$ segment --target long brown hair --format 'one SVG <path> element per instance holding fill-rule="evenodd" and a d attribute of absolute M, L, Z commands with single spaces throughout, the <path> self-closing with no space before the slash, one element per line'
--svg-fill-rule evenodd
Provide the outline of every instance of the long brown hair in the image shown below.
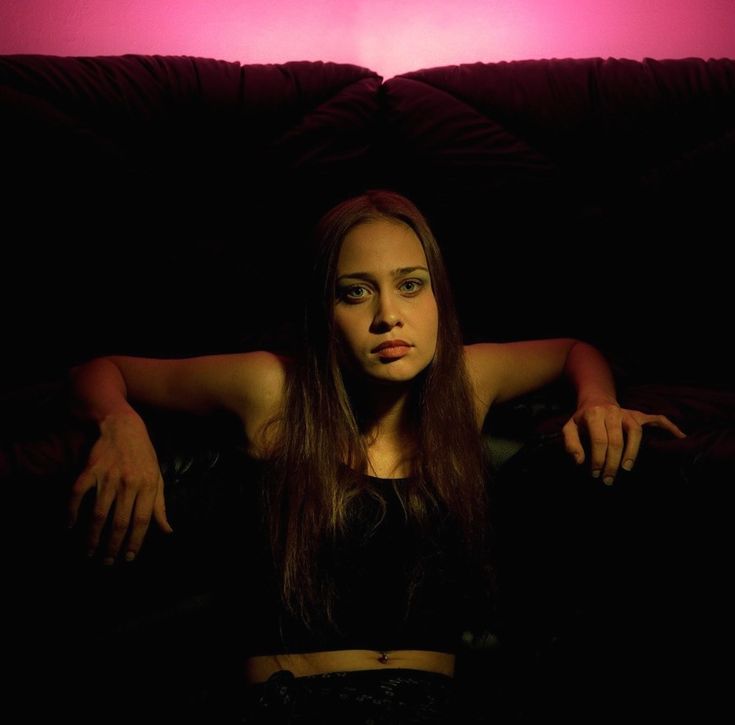
<path fill-rule="evenodd" d="M 385 218 L 404 222 L 415 232 L 424 250 L 438 310 L 438 337 L 434 359 L 412 382 L 409 404 L 417 441 L 416 456 L 412 459 L 414 475 L 399 487 L 407 519 L 427 536 L 432 526 L 432 512 L 442 511 L 455 524 L 468 561 L 479 561 L 485 551 L 487 522 L 486 470 L 471 389 L 464 362 L 463 340 L 441 251 L 423 215 L 407 198 L 388 190 L 370 190 L 333 207 L 317 224 L 311 242 L 311 265 L 301 339 L 288 374 L 282 412 L 269 423 L 281 422 L 281 429 L 267 456 L 274 466 L 274 474 L 263 491 L 272 555 L 281 577 L 280 588 L 284 605 L 310 628 L 317 614 L 334 627 L 335 586 L 319 565 L 321 545 L 336 542 L 349 528 L 351 501 L 363 493 L 375 498 L 385 514 L 387 504 L 383 493 L 358 473 L 366 471 L 367 455 L 359 393 L 340 366 L 334 317 L 337 263 L 344 237 L 358 224 Z M 407 608 L 422 575 L 421 565 L 417 565 L 409 587 Z"/>

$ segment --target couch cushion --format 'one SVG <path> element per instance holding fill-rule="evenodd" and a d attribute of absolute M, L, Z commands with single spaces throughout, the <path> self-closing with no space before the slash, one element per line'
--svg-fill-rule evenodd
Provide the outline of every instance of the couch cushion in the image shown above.
<path fill-rule="evenodd" d="M 306 61 L 244 65 L 200 57 L 129 55 L 118 56 L 65 57 L 34 55 L 0 56 L 0 130 L 5 174 L 18 182 L 7 191 L 5 225 L 11 231 L 2 264 L 15 272 L 3 287 L 3 305 L 15 309 L 5 341 L 14 354 L 4 359 L 4 380 L 14 375 L 16 387 L 54 373 L 89 355 L 122 352 L 172 355 L 282 345 L 292 317 L 299 317 L 292 300 L 275 288 L 287 290 L 301 270 L 299 252 L 317 217 L 350 189 L 361 189 L 371 171 L 370 155 L 381 76 L 356 65 Z M 87 321 L 101 309 L 105 324 L 92 327 Z"/>

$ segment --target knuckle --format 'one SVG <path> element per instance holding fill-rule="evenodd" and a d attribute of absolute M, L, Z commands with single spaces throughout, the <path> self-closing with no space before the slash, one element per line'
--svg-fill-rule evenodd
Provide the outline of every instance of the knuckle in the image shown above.
<path fill-rule="evenodd" d="M 78 481 L 71 486 L 69 490 L 71 499 L 73 500 L 77 500 L 81 498 L 85 490 L 83 484 Z"/>
<path fill-rule="evenodd" d="M 120 484 L 123 489 L 129 489 L 135 486 L 139 480 L 139 477 L 136 476 L 129 471 L 122 471 L 120 477 Z"/>
<path fill-rule="evenodd" d="M 106 521 L 107 517 L 107 512 L 97 508 L 95 508 L 92 513 L 91 517 L 93 522 L 96 524 L 102 524 Z"/>
<path fill-rule="evenodd" d="M 106 471 L 101 473 L 97 477 L 97 483 L 102 486 L 115 486 L 118 479 L 118 476 L 114 473 L 110 471 Z"/>
<path fill-rule="evenodd" d="M 128 528 L 129 524 L 129 520 L 126 518 L 122 518 L 120 519 L 116 519 L 113 524 L 112 528 L 114 532 L 119 533 L 125 532 Z"/>
<path fill-rule="evenodd" d="M 140 514 L 134 517 L 133 523 L 136 528 L 143 528 L 148 525 L 150 520 L 149 516 L 144 515 Z"/>
<path fill-rule="evenodd" d="M 137 474 L 129 472 L 123 478 L 125 488 L 129 490 L 146 490 L 156 486 L 156 479 L 148 474 Z"/>
<path fill-rule="evenodd" d="M 81 495 L 97 483 L 99 476 L 96 471 L 86 470 L 77 477 L 72 486 L 71 490 L 76 492 Z"/>

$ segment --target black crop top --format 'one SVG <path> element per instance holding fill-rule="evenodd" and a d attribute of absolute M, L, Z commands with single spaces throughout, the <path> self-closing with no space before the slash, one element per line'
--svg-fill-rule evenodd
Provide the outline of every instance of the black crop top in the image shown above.
<path fill-rule="evenodd" d="M 232 621 L 230 632 L 243 656 L 349 649 L 391 650 L 416 649 L 456 653 L 467 622 L 465 617 L 473 589 L 454 529 L 439 514 L 429 536 L 417 536 L 406 520 L 399 490 L 409 479 L 385 479 L 367 476 L 371 483 L 384 491 L 388 504 L 385 516 L 380 524 L 381 509 L 374 497 L 364 494 L 353 511 L 349 535 L 335 547 L 328 547 L 323 563 L 330 569 L 339 590 L 334 612 L 340 632 L 324 628 L 311 632 L 281 607 L 275 570 L 271 561 L 257 487 L 265 482 L 267 466 L 249 458 L 247 481 L 242 490 L 239 532 L 237 564 L 228 568 L 231 576 L 241 583 L 229 590 Z M 413 595 L 408 610 L 408 578 L 418 557 L 424 561 L 424 575 Z"/>

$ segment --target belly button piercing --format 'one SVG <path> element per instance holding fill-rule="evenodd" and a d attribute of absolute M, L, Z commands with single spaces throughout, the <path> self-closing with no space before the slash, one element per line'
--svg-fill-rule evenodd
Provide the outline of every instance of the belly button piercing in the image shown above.
<path fill-rule="evenodd" d="M 388 656 L 387 652 L 383 651 L 380 651 L 380 655 L 379 660 L 381 663 L 386 664 L 388 661 Z"/>

